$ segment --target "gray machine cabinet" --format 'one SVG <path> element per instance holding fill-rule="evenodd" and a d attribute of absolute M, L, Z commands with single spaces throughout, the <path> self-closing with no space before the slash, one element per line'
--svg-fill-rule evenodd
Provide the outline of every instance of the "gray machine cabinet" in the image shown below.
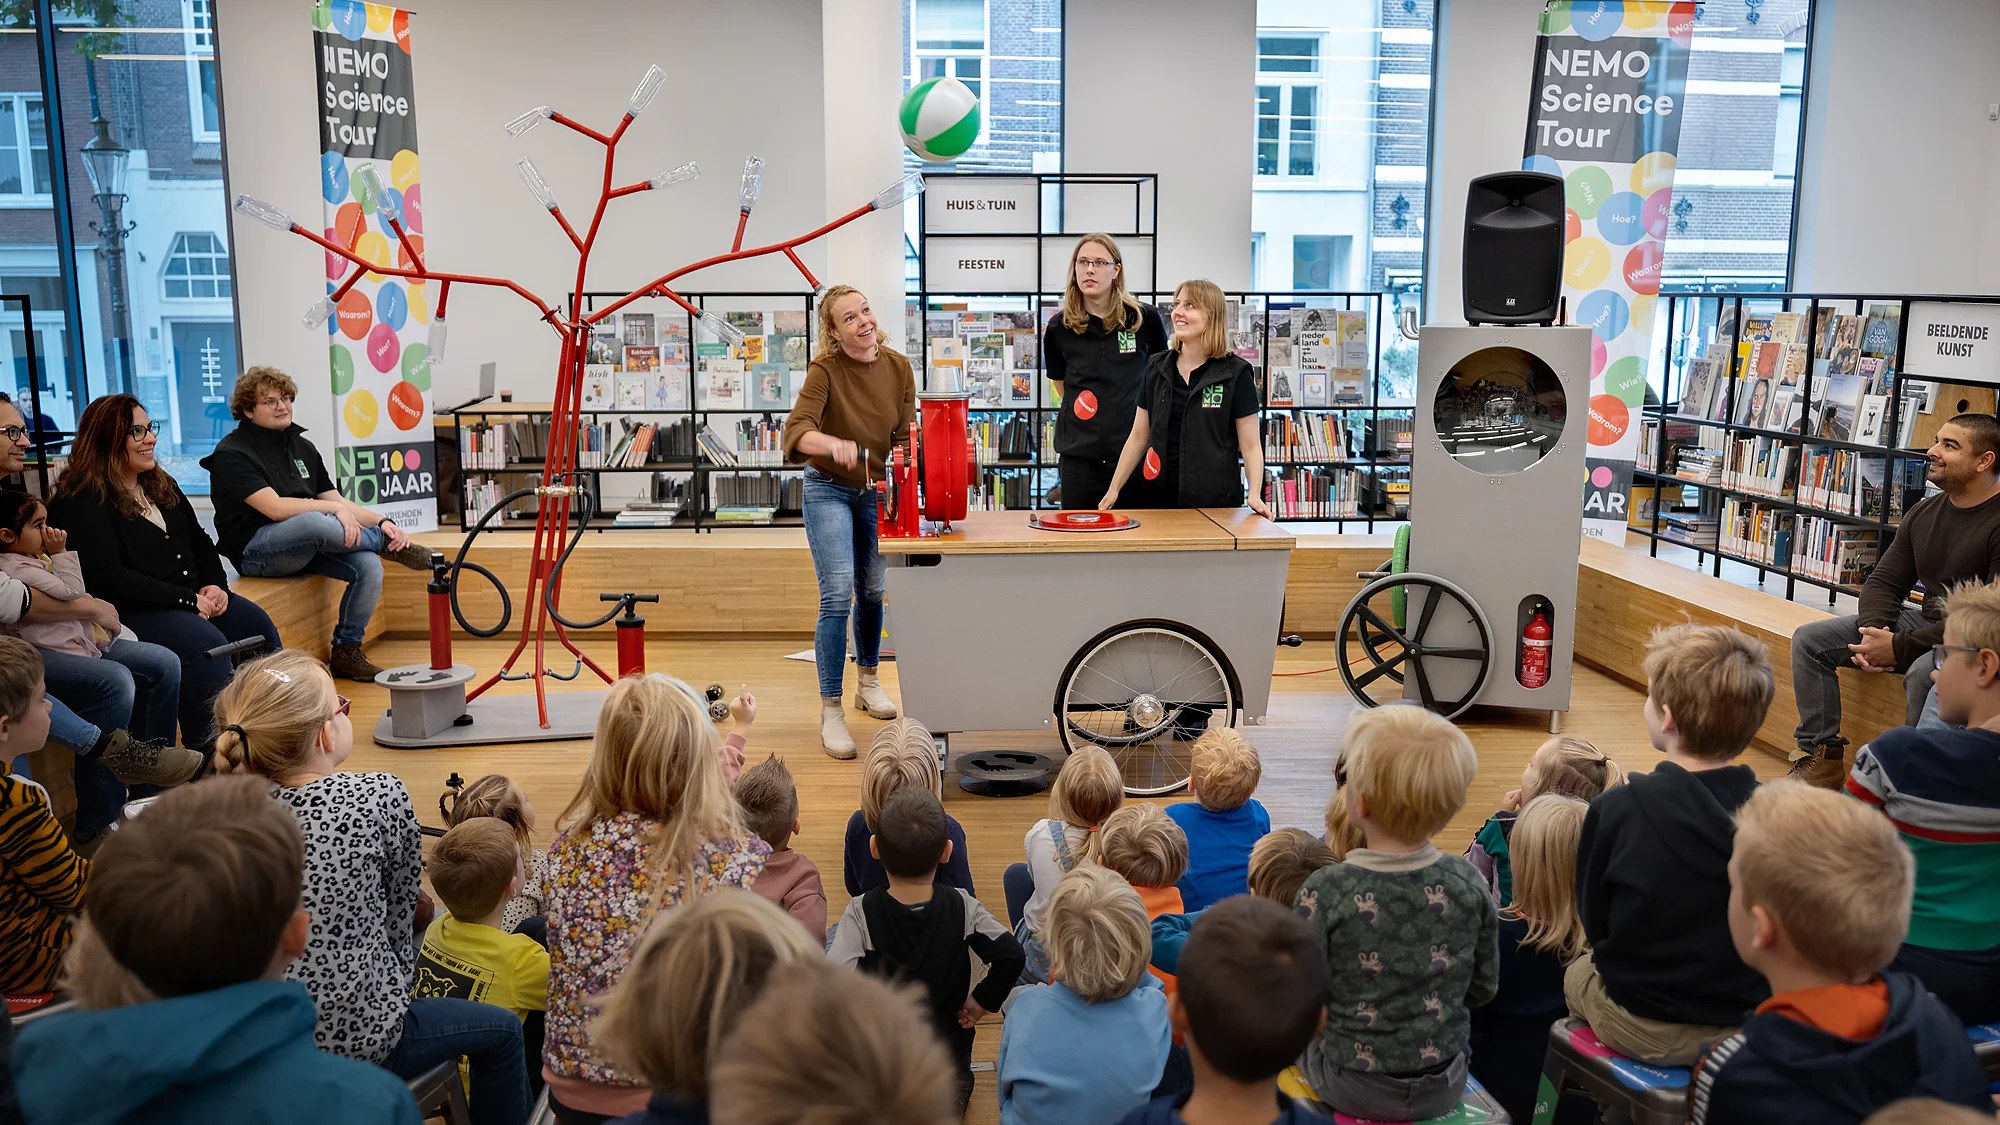
<path fill-rule="evenodd" d="M 1421 331 L 1411 473 L 1412 513 L 1408 569 L 1446 579 L 1464 589 L 1483 612 L 1491 629 L 1492 664 L 1476 703 L 1564 712 L 1570 705 L 1590 383 L 1591 333 L 1587 327 L 1426 327 Z M 1553 610 L 1549 681 L 1535 690 L 1519 683 L 1522 632 L 1537 597 Z M 1464 613 L 1440 612 L 1426 644 L 1476 643 L 1478 629 Z M 1447 666 L 1437 693 L 1450 698 L 1473 687 L 1469 661 L 1440 661 Z M 1412 586 L 1408 614 L 1415 622 L 1423 600 Z M 1415 677 L 1406 677 L 1405 697 L 1416 698 Z"/>

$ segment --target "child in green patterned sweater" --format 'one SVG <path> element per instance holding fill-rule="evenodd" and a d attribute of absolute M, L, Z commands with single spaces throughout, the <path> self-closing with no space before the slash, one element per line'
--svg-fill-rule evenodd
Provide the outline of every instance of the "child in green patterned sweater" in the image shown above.
<path fill-rule="evenodd" d="M 1497 911 L 1484 878 L 1464 858 L 1440 853 L 1429 841 L 1462 807 L 1478 762 L 1468 737 L 1446 719 L 1415 706 L 1388 706 L 1364 712 L 1350 721 L 1343 756 L 1345 783 L 1336 794 L 1367 844 L 1308 877 L 1297 900 L 1319 937 L 1330 968 L 1326 1023 L 1303 1057 L 1303 1071 L 1318 1098 L 1345 1115 L 1372 1120 L 1418 1120 L 1444 1114 L 1458 1105 L 1468 1072 L 1469 1011 L 1494 997 L 1498 980 Z"/>

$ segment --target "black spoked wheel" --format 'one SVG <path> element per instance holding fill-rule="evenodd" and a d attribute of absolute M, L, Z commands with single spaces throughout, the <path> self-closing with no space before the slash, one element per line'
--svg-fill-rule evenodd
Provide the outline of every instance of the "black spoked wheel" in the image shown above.
<path fill-rule="evenodd" d="M 1442 578 L 1418 573 L 1388 575 L 1370 582 L 1351 601 L 1342 615 L 1338 632 L 1342 641 L 1338 667 L 1354 700 L 1369 708 L 1380 704 L 1367 690 L 1381 678 L 1406 685 L 1414 681 L 1421 705 L 1448 718 L 1460 714 L 1476 701 L 1493 665 L 1492 631 L 1483 613 L 1462 588 Z M 1398 627 L 1390 602 L 1396 590 L 1405 592 L 1409 625 Z"/>
<path fill-rule="evenodd" d="M 1193 742 L 1212 726 L 1233 727 L 1239 699 L 1225 658 L 1207 640 L 1169 623 L 1143 622 L 1110 629 L 1080 649 L 1058 683 L 1056 716 L 1065 746 L 1071 753 L 1087 745 L 1106 749 L 1120 768 L 1128 795 L 1153 796 L 1176 792 L 1188 783 Z"/>

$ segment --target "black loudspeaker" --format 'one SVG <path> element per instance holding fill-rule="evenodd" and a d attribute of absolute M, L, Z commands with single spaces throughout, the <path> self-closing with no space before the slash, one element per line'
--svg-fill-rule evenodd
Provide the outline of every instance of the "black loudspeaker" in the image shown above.
<path fill-rule="evenodd" d="M 1465 320 L 1471 324 L 1552 324 L 1557 318 L 1564 252 L 1565 199 L 1563 179 L 1549 173 L 1514 170 L 1474 178 L 1469 184 L 1463 251 L 1462 276 Z"/>

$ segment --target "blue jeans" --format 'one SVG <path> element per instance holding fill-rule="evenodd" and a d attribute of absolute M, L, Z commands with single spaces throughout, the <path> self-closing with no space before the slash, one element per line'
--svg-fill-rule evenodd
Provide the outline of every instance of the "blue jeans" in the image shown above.
<path fill-rule="evenodd" d="M 803 516 L 820 592 L 820 606 L 815 632 L 815 659 L 822 698 L 842 696 L 848 625 L 851 607 L 857 666 L 871 670 L 878 666 L 883 619 L 885 567 L 877 542 L 877 494 L 839 483 L 809 467 L 803 475 Z"/>
<path fill-rule="evenodd" d="M 118 639 L 103 657 L 95 658 L 41 649 L 47 694 L 67 705 L 83 723 L 96 729 L 84 745 L 70 747 L 78 752 L 74 770 L 77 839 L 88 839 L 117 820 L 130 792 L 101 762 L 89 755 L 102 731 L 124 728 L 141 739 L 173 739 L 182 676 L 180 663 L 172 652 L 155 645 Z"/>
<path fill-rule="evenodd" d="M 88 840 L 118 820 L 127 795 L 126 787 L 91 754 L 103 733 L 99 727 L 79 716 L 58 698 L 50 694 L 51 718 L 49 741 L 69 748 L 75 755 L 73 781 L 77 803 L 74 840 Z"/>
<path fill-rule="evenodd" d="M 80 717 L 60 700 L 50 696 L 51 720 L 49 741 L 63 746 L 79 754 L 89 754 L 95 747 L 102 733 L 98 727 Z"/>
<path fill-rule="evenodd" d="M 1860 642 L 1858 617 L 1850 615 L 1813 621 L 1796 629 L 1791 644 L 1793 682 L 1800 721 L 1794 733 L 1799 752 L 1807 755 L 1822 747 L 1838 752 L 1848 743 L 1841 733 L 1841 694 L 1836 671 L 1853 665 L 1849 646 Z M 1918 725 L 1927 708 L 1934 707 L 1935 694 L 1930 681 L 1931 655 L 1925 652 L 1903 675 L 1906 691 L 1905 725 Z M 1918 629 L 1930 624 L 1917 610 L 1902 610 L 1892 629 L 1897 633 Z"/>
<path fill-rule="evenodd" d="M 472 1125 L 524 1125 L 530 1109 L 521 1019 L 508 1009 L 461 999 L 413 998 L 403 1016 L 401 1038 L 381 1066 L 406 1079 L 417 1077 L 440 1063 L 462 1057 L 469 1059 L 469 1106 Z"/>
<path fill-rule="evenodd" d="M 239 569 L 247 577 L 286 577 L 310 571 L 346 583 L 333 636 L 335 645 L 360 644 L 380 596 L 384 576 L 379 556 L 385 549 L 387 538 L 378 527 L 362 528 L 358 544 L 347 548 L 340 519 L 329 513 L 309 512 L 264 526 L 253 534 L 243 552 Z"/>
<path fill-rule="evenodd" d="M 231 659 L 208 660 L 204 653 L 225 643 L 262 635 L 270 652 L 283 647 L 274 624 L 257 604 L 231 592 L 225 612 L 208 620 L 191 611 L 176 609 L 121 613 L 123 622 L 144 640 L 172 651 L 181 663 L 180 720 L 183 746 L 203 748 L 213 737 L 213 701 L 234 673 Z"/>

